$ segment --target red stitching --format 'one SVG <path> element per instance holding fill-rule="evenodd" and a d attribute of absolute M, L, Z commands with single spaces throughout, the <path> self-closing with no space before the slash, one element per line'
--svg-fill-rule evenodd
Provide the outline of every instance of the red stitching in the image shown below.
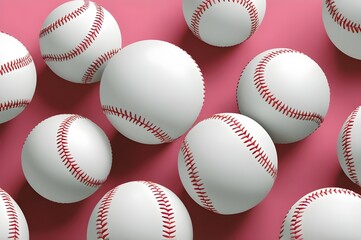
<path fill-rule="evenodd" d="M 0 189 L 0 194 L 2 199 L 5 206 L 6 211 L 8 218 L 9 227 L 8 231 L 8 239 L 12 239 L 15 240 L 20 239 L 20 228 L 18 219 L 18 215 L 14 205 L 10 196 L 4 191 Z"/>
<path fill-rule="evenodd" d="M 207 194 L 205 190 L 204 184 L 202 183 L 202 179 L 200 178 L 198 169 L 197 168 L 196 163 L 194 160 L 193 154 L 189 146 L 188 141 L 184 140 L 181 147 L 181 151 L 185 160 L 185 165 L 187 169 L 188 174 L 194 189 L 196 193 L 204 208 L 215 213 L 219 213 L 218 212 L 214 206 L 210 198 Z"/>
<path fill-rule="evenodd" d="M 78 180 L 83 183 L 87 186 L 92 187 L 98 187 L 104 183 L 106 179 L 96 179 L 91 177 L 87 174 L 79 167 L 74 158 L 71 154 L 69 149 L 68 142 L 68 135 L 70 127 L 72 123 L 79 119 L 86 119 L 78 115 L 72 115 L 63 120 L 63 121 L 60 125 L 57 132 L 57 146 L 58 152 L 64 164 L 72 175 Z"/>
<path fill-rule="evenodd" d="M 151 133 L 158 139 L 163 143 L 165 143 L 173 141 L 173 139 L 165 132 L 154 124 L 142 117 L 132 113 L 132 112 L 119 108 L 107 105 L 103 105 L 102 107 L 104 114 L 108 115 L 112 115 L 120 117 L 139 126 L 144 128 L 149 132 Z"/>
<path fill-rule="evenodd" d="M 58 54 L 46 54 L 42 55 L 43 59 L 46 61 L 66 61 L 72 59 L 76 57 L 88 49 L 95 40 L 97 37 L 102 28 L 104 17 L 104 12 L 102 7 L 95 3 L 96 7 L 96 14 L 95 19 L 90 30 L 87 35 L 78 46 L 66 53 Z"/>
<path fill-rule="evenodd" d="M 247 39 L 254 33 L 259 25 L 259 19 L 257 9 L 251 0 L 204 0 L 197 8 L 193 14 L 191 19 L 190 28 L 194 34 L 196 36 L 200 39 L 201 39 L 199 31 L 199 25 L 201 18 L 205 11 L 211 7 L 212 5 L 223 2 L 230 2 L 237 3 L 245 7 L 248 12 L 250 16 L 251 22 L 251 30 L 249 35 Z"/>
<path fill-rule="evenodd" d="M 300 53 L 296 51 L 289 49 L 282 49 L 280 50 L 272 51 L 262 58 L 258 64 L 255 70 L 254 75 L 254 82 L 256 87 L 262 98 L 276 110 L 289 117 L 300 120 L 312 121 L 316 123 L 319 127 L 322 122 L 323 122 L 323 118 L 320 114 L 312 112 L 308 112 L 294 109 L 288 106 L 275 96 L 271 92 L 269 88 L 266 83 L 264 74 L 266 66 L 275 57 L 285 53 Z"/>
<path fill-rule="evenodd" d="M 332 18 L 339 26 L 348 31 L 353 33 L 357 33 L 361 32 L 361 27 L 360 23 L 357 23 L 350 20 L 346 18 L 343 14 L 339 12 L 335 2 L 334 0 L 326 0 L 326 6 L 328 11 Z"/>
<path fill-rule="evenodd" d="M 250 135 L 250 134 L 242 124 L 235 118 L 231 116 L 227 115 L 219 114 L 215 114 L 217 115 L 213 115 L 210 119 L 215 119 L 220 120 L 224 122 L 231 127 L 231 128 L 240 138 L 252 154 L 256 159 L 257 161 L 266 171 L 268 173 L 275 179 L 277 175 L 277 169 L 271 161 L 265 152 L 264 152 L 259 144 L 254 137 Z"/>
<path fill-rule="evenodd" d="M 28 99 L 19 99 L 15 100 L 8 100 L 10 101 L 0 103 L 0 112 L 16 108 L 25 108 L 30 102 L 30 100 Z"/>
<path fill-rule="evenodd" d="M 117 186 L 116 188 L 114 188 L 108 192 L 106 194 L 102 200 L 99 207 L 97 215 L 96 223 L 96 227 L 98 238 L 96 239 L 107 240 L 108 240 L 109 233 L 108 224 L 108 218 L 109 210 L 111 203 L 118 188 Z"/>
<path fill-rule="evenodd" d="M 322 189 L 311 193 L 300 201 L 298 205 L 295 209 L 292 216 L 290 226 L 290 230 L 291 238 L 294 239 L 302 239 L 302 228 L 301 230 L 302 222 L 302 218 L 304 213 L 306 209 L 311 203 L 319 198 L 329 195 L 336 194 L 346 194 L 351 195 L 355 197 L 361 198 L 361 196 L 352 191 L 347 189 L 337 188 L 325 188 L 327 189 Z"/>
<path fill-rule="evenodd" d="M 285 224 L 287 216 L 289 212 L 288 210 L 288 212 L 284 218 L 282 222 L 282 223 L 279 235 L 279 239 L 282 239 L 283 237 L 284 232 L 285 228 Z"/>
<path fill-rule="evenodd" d="M 343 157 L 344 157 L 348 172 L 352 181 L 359 185 L 360 185 L 356 171 L 355 166 L 355 164 L 352 152 L 351 143 L 351 135 L 352 129 L 354 125 L 355 119 L 357 115 L 360 108 L 361 107 L 357 107 L 351 114 L 347 119 L 346 122 L 342 135 L 342 149 Z"/>
<path fill-rule="evenodd" d="M 89 6 L 90 5 L 88 0 L 85 0 L 83 5 L 75 10 L 65 15 L 54 22 L 50 24 L 46 27 L 42 29 L 41 29 L 39 37 L 41 38 L 45 36 L 54 31 L 61 26 L 64 25 L 73 19 L 74 19 L 79 16 L 87 10 L 88 10 Z"/>
<path fill-rule="evenodd" d="M 3 74 L 9 73 L 15 70 L 25 67 L 31 63 L 33 62 L 33 60 L 30 54 L 28 52 L 24 57 L 18 58 L 9 62 L 3 63 L 5 64 L 0 65 L 0 75 L 5 75 Z"/>
<path fill-rule="evenodd" d="M 159 206 L 162 219 L 162 226 L 163 228 L 162 233 L 162 237 L 166 239 L 175 239 L 176 237 L 176 225 L 174 217 L 174 212 L 170 202 L 166 194 L 160 187 L 155 184 L 151 182 L 147 181 L 148 182 L 142 182 L 146 185 L 147 185 L 152 192 Z"/>
<path fill-rule="evenodd" d="M 82 83 L 87 84 L 87 83 L 91 83 L 95 74 L 101 66 L 111 58 L 117 53 L 119 52 L 120 48 L 116 49 L 113 49 L 105 53 L 92 62 L 91 64 L 86 71 L 83 77 L 82 78 Z"/>

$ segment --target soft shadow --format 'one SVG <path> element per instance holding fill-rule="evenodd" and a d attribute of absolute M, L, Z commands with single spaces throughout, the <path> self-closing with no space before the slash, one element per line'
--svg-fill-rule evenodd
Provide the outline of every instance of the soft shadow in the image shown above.
<path fill-rule="evenodd" d="M 351 181 L 343 171 L 340 167 L 340 170 L 337 176 L 337 178 L 335 182 L 335 186 L 338 187 L 348 189 L 353 191 L 359 194 L 361 194 L 361 187 Z"/>
<path fill-rule="evenodd" d="M 339 67 L 338 71 L 339 71 L 347 76 L 353 76 L 356 74 L 361 74 L 361 60 L 356 59 L 351 57 L 347 55 L 341 51 L 335 46 L 333 46 L 333 50 L 334 58 L 336 59 L 338 67 Z"/>

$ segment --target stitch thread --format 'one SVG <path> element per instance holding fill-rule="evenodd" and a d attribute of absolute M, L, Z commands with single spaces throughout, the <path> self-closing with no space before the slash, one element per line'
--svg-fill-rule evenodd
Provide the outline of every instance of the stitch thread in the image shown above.
<path fill-rule="evenodd" d="M 104 19 L 104 11 L 102 7 L 95 3 L 96 7 L 96 14 L 95 19 L 90 30 L 87 35 L 82 41 L 82 42 L 73 49 L 66 53 L 58 54 L 46 54 L 42 55 L 44 61 L 55 61 L 57 62 L 62 61 L 66 61 L 72 59 L 76 57 L 88 49 L 95 40 L 100 32 L 102 28 Z"/>
<path fill-rule="evenodd" d="M 147 181 L 148 182 L 142 182 L 146 185 L 147 185 L 152 192 L 159 206 L 160 211 L 162 219 L 162 226 L 163 228 L 162 233 L 162 237 L 166 239 L 176 239 L 176 223 L 174 217 L 174 211 L 170 202 L 166 194 L 160 187 L 155 184 L 151 182 Z"/>
<path fill-rule="evenodd" d="M 41 29 L 39 37 L 42 38 L 54 31 L 61 26 L 62 26 L 84 13 L 85 11 L 89 9 L 89 5 L 90 5 L 88 0 L 85 0 L 83 5 L 78 8 L 75 10 L 63 16 L 54 22 L 53 22 L 46 27 L 42 29 Z"/>
<path fill-rule="evenodd" d="M 264 152 L 259 144 L 254 137 L 250 135 L 250 134 L 244 126 L 235 118 L 234 117 L 221 114 L 215 114 L 217 115 L 213 115 L 210 119 L 214 119 L 219 120 L 225 123 L 239 136 L 242 141 L 252 154 L 260 165 L 268 172 L 274 180 L 277 176 L 277 169 L 271 161 L 265 152 Z"/>
<path fill-rule="evenodd" d="M 249 35 L 247 39 L 254 33 L 259 25 L 259 21 L 258 12 L 256 7 L 251 0 L 204 0 L 197 8 L 193 14 L 191 20 L 190 24 L 190 28 L 194 35 L 201 39 L 199 27 L 200 21 L 203 15 L 207 9 L 216 4 L 223 2 L 231 2 L 239 4 L 243 6 L 247 10 L 250 17 L 251 23 L 251 30 Z"/>
<path fill-rule="evenodd" d="M 254 75 L 254 82 L 255 86 L 262 98 L 276 110 L 289 117 L 295 119 L 315 122 L 317 124 L 318 128 L 323 121 L 323 116 L 317 113 L 297 110 L 288 106 L 275 96 L 271 92 L 269 88 L 266 83 L 264 74 L 267 65 L 271 60 L 280 55 L 286 53 L 295 53 L 302 54 L 296 51 L 288 49 L 282 49 L 280 50 L 272 51 L 262 58 L 258 64 L 255 70 Z"/>
<path fill-rule="evenodd" d="M 30 54 L 28 53 L 23 57 L 21 57 L 16 59 L 9 62 L 3 63 L 5 64 L 0 65 L 0 75 L 5 75 L 3 74 L 9 73 L 16 70 L 27 66 L 31 63 L 33 62 L 33 60 Z"/>
<path fill-rule="evenodd" d="M 103 105 L 102 107 L 104 114 L 109 115 L 113 115 L 119 117 L 120 117 L 125 120 L 133 123 L 139 126 L 140 127 L 142 127 L 152 134 L 163 143 L 165 143 L 173 141 L 173 139 L 165 132 L 154 124 L 142 117 L 129 111 L 119 108 L 107 105 Z"/>
<path fill-rule="evenodd" d="M 357 115 L 360 108 L 361 107 L 357 107 L 351 114 L 346 121 L 345 127 L 344 127 L 342 135 L 342 152 L 347 168 L 347 170 L 352 181 L 359 185 L 360 185 L 357 174 L 355 166 L 354 158 L 352 153 L 351 142 L 351 135 L 355 120 Z"/>
<path fill-rule="evenodd" d="M 106 179 L 96 179 L 93 177 L 91 177 L 80 168 L 76 162 L 70 151 L 68 144 L 68 137 L 69 131 L 71 124 L 80 119 L 86 119 L 78 115 L 72 115 L 63 120 L 63 121 L 60 125 L 57 132 L 57 147 L 59 155 L 62 161 L 69 171 L 74 177 L 85 185 L 91 187 L 99 187 L 104 183 Z"/>
<path fill-rule="evenodd" d="M 361 27 L 360 23 L 357 23 L 352 21 L 348 19 L 341 13 L 340 13 L 338 8 L 334 0 L 326 0 L 326 7 L 328 11 L 335 23 L 336 23 L 341 27 L 346 30 L 353 33 L 360 33 L 361 31 Z"/>
<path fill-rule="evenodd" d="M 113 49 L 103 54 L 91 63 L 91 64 L 86 71 L 82 78 L 82 83 L 87 84 L 87 83 L 91 83 L 95 74 L 101 67 L 106 62 L 117 53 L 120 51 L 120 48 L 116 49 Z"/>
<path fill-rule="evenodd" d="M 28 99 L 19 99 L 15 100 L 8 100 L 10 101 L 0 103 L 0 112 L 1 112 L 12 109 L 17 108 L 25 108 L 30 102 L 30 100 Z"/>
<path fill-rule="evenodd" d="M 20 228 L 18 219 L 18 215 L 14 205 L 11 198 L 6 192 L 1 189 L 0 190 L 0 194 L 2 199 L 5 206 L 6 211 L 8 218 L 9 227 L 8 232 L 8 237 L 6 238 L 16 240 L 20 239 Z"/>
<path fill-rule="evenodd" d="M 203 183 L 201 178 L 200 178 L 198 169 L 195 162 L 193 154 L 187 141 L 188 140 L 184 140 L 182 144 L 181 149 L 182 154 L 185 161 L 185 165 L 190 179 L 194 189 L 196 193 L 204 208 L 215 213 L 219 213 L 218 212 L 214 206 L 210 198 L 207 194 Z"/>

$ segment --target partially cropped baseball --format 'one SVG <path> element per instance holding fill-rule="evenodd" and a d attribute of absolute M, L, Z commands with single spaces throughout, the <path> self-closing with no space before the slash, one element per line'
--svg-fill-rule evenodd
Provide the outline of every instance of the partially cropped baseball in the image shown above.
<path fill-rule="evenodd" d="M 50 117 L 39 123 L 29 134 L 23 146 L 21 158 L 22 162 L 22 168 L 26 179 L 30 185 L 38 194 L 51 201 L 61 203 L 70 203 L 82 200 L 93 194 L 105 181 L 110 171 L 112 160 L 112 155 L 111 146 L 107 137 L 100 127 L 90 120 L 79 115 L 69 114 L 62 114 Z"/>
<path fill-rule="evenodd" d="M 181 201 L 172 191 L 165 187 L 155 183 L 147 181 L 132 181 L 120 185 L 107 192 L 95 207 L 88 222 L 87 237 L 88 240 L 101 239 L 129 239 L 166 240 L 170 239 L 189 240 L 193 240 L 193 232 L 192 223 L 188 212 L 184 205 Z"/>
<path fill-rule="evenodd" d="M 30 103 L 33 97 L 35 91 L 37 78 L 35 66 L 32 58 L 25 46 L 17 39 L 5 33 L 0 32 L 0 107 L 0 123 L 6 122 L 18 116 Z"/>
<path fill-rule="evenodd" d="M 223 113 L 216 114 L 200 122 L 189 131 L 184 140 L 181 146 L 178 157 L 178 167 L 180 178 L 184 187 L 187 192 L 195 202 L 204 208 L 212 212 L 220 214 L 237 214 L 248 210 L 256 206 L 267 196 L 273 185 L 277 175 L 277 155 L 275 146 L 268 134 L 257 122 L 246 116 L 234 113 Z"/>
<path fill-rule="evenodd" d="M 327 79 L 323 71 L 317 63 L 305 54 L 291 49 L 283 48 L 266 50 L 259 54 L 250 61 L 244 68 L 239 80 L 237 88 L 237 102 L 240 113 L 248 116 L 252 118 L 262 125 L 270 135 L 275 143 L 290 143 L 299 141 L 307 137 L 320 127 L 324 120 L 329 107 L 330 97 L 330 90 Z"/>
<path fill-rule="evenodd" d="M 323 0 L 322 7 L 322 13 L 323 23 L 328 36 L 334 45 L 341 51 L 345 54 L 353 58 L 361 60 L 361 14 L 360 16 L 361 8 L 361 2 L 352 0 Z"/>
<path fill-rule="evenodd" d="M 308 240 L 319 239 L 325 239 L 336 240 L 340 239 L 355 240 L 361 239 L 361 231 L 360 227 L 361 221 L 361 196 L 358 194 L 350 190 L 342 188 L 331 187 L 316 190 L 305 195 L 296 202 L 289 210 L 282 224 L 280 232 L 279 239 L 283 240 L 300 239 Z"/>
<path fill-rule="evenodd" d="M 338 159 L 341 166 L 344 172 L 351 181 L 360 186 L 361 186 L 360 179 L 361 181 L 361 122 L 360 105 L 348 116 L 341 129 L 338 137 L 337 146 Z"/>
<path fill-rule="evenodd" d="M 29 232 L 27 222 L 25 217 L 22 211 L 19 206 L 11 196 L 6 192 L 0 188 L 0 239 L 29 240 Z"/>
<path fill-rule="evenodd" d="M 158 144 L 170 142 L 180 137 L 190 128 L 197 118 L 203 105 L 205 91 L 202 74 L 197 64 L 190 55 L 180 48 L 168 42 L 157 40 L 143 40 L 129 45 L 122 49 L 108 64 L 102 76 L 100 87 L 100 98 L 103 111 L 113 126 L 122 134 L 128 138 L 137 142 L 147 144 Z"/>
<path fill-rule="evenodd" d="M 196 37 L 208 44 L 220 47 L 227 47 L 239 44 L 251 37 L 256 31 L 260 25 L 264 17 L 266 9 L 266 0 L 186 0 L 182 0 L 183 6 L 183 14 L 186 22 L 189 28 Z"/>
<path fill-rule="evenodd" d="M 57 75 L 62 78 L 71 82 L 87 84 L 100 81 L 101 75 L 108 61 L 120 50 L 122 41 L 120 29 L 114 17 L 104 8 L 95 2 L 84 0 L 85 1 L 77 0 L 64 3 L 53 10 L 47 17 L 44 22 L 40 31 L 40 48 L 42 57 L 49 68 Z"/>

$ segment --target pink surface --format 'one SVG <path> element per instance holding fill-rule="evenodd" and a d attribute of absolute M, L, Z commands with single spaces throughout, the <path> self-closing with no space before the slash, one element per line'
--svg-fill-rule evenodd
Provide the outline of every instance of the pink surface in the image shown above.
<path fill-rule="evenodd" d="M 269 195 L 256 207 L 244 213 L 230 216 L 224 216 L 211 213 L 197 205 L 187 194 L 181 184 L 177 170 L 177 156 L 183 136 L 172 143 L 154 146 L 144 145 L 129 140 L 116 132 L 100 109 L 99 84 L 87 85 L 78 85 L 60 79 L 47 68 L 40 54 L 38 36 L 42 23 L 50 12 L 64 1 L 18 0 L 10 1 L 0 0 L 0 30 L 10 34 L 20 40 L 28 49 L 34 59 L 38 75 L 38 84 L 32 103 L 16 118 L 0 126 L 0 186 L 15 199 L 23 211 L 28 222 L 31 239 L 85 239 L 88 220 L 95 205 L 106 192 L 117 185 L 133 180 L 149 180 L 167 187 L 177 194 L 187 207 L 193 221 L 194 239 L 277 239 L 282 221 L 289 208 L 303 195 L 318 188 L 334 186 L 349 188 L 361 194 L 361 189 L 349 181 L 342 171 L 337 160 L 336 142 L 341 127 L 347 116 L 361 103 L 360 98 L 361 80 L 361 62 L 348 57 L 335 48 L 327 36 L 322 23 L 321 0 L 287 1 L 273 0 L 267 2 L 266 15 L 258 31 L 246 42 L 238 46 L 227 48 L 212 47 L 195 38 L 187 27 L 182 15 L 181 0 L 143 0 L 97 1 L 115 17 L 121 29 L 123 40 L 123 47 L 136 41 L 147 39 L 156 39 L 168 41 L 179 46 L 188 52 L 198 63 L 204 75 L 206 91 L 205 103 L 197 122 L 216 113 L 223 112 L 237 112 L 235 92 L 239 76 L 246 63 L 259 53 L 270 48 L 283 47 L 291 48 L 305 53 L 316 61 L 324 71 L 328 78 L 331 91 L 331 99 L 329 111 L 322 126 L 311 136 L 297 143 L 277 146 L 279 161 L 278 177 Z M 21 149 L 27 135 L 36 124 L 47 117 L 62 113 L 75 113 L 85 116 L 96 123 L 104 130 L 111 141 L 113 152 L 113 166 L 108 180 L 96 193 L 87 199 L 77 203 L 63 205 L 51 202 L 38 195 L 25 180 L 21 167 Z"/>

